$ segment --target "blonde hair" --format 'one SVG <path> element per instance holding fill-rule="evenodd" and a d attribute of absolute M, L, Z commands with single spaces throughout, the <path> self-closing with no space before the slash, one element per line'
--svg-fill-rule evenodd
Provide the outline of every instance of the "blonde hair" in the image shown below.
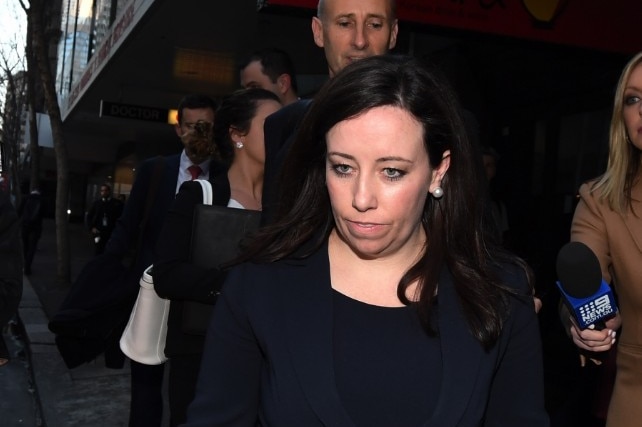
<path fill-rule="evenodd" d="M 627 63 L 622 72 L 616 88 L 609 134 L 609 154 L 607 168 L 605 172 L 592 187 L 591 192 L 600 190 L 599 199 L 607 202 L 610 208 L 616 212 L 623 213 L 628 209 L 632 209 L 631 200 L 631 189 L 640 167 L 640 151 L 630 142 L 623 116 L 624 92 L 633 70 L 642 63 L 642 52 L 639 52 Z"/>

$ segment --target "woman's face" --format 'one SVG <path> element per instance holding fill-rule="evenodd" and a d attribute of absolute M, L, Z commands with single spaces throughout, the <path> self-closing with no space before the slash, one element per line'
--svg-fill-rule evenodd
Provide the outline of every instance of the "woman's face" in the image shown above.
<path fill-rule="evenodd" d="M 263 128 L 266 117 L 277 111 L 281 108 L 281 104 L 279 102 L 272 100 L 263 100 L 258 102 L 256 113 L 250 124 L 250 128 L 247 134 L 241 137 L 244 146 L 243 149 L 250 158 L 262 164 L 265 162 L 265 149 Z"/>
<path fill-rule="evenodd" d="M 634 68 L 630 76 L 624 91 L 624 96 L 623 115 L 627 133 L 633 145 L 642 151 L 642 62 Z"/>
<path fill-rule="evenodd" d="M 422 125 L 408 112 L 398 107 L 384 106 L 374 108 L 355 118 L 343 121 L 332 127 L 326 136 L 327 148 L 326 181 L 337 231 L 342 240 L 360 257 L 370 259 L 409 254 L 414 258 L 425 241 L 421 218 L 428 193 L 433 191 L 439 185 L 449 165 L 448 153 L 437 169 L 431 169 L 423 140 L 424 134 Z"/>

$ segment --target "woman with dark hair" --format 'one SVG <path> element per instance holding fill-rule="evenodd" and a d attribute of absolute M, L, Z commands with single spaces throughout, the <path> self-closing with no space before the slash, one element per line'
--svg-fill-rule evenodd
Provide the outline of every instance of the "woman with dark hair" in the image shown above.
<path fill-rule="evenodd" d="M 217 268 L 207 269 L 198 267 L 189 261 L 193 217 L 196 205 L 203 202 L 202 185 L 187 180 L 181 187 L 174 203 L 168 213 L 157 246 L 157 260 L 153 267 L 155 290 L 160 296 L 171 300 L 165 351 L 169 361 L 169 391 L 170 425 L 175 426 L 185 421 L 187 407 L 193 396 L 203 348 L 204 335 L 189 333 L 183 329 L 183 315 L 186 308 L 185 301 L 214 304 L 225 274 Z M 279 98 L 271 92 L 261 89 L 249 89 L 235 92 L 224 99 L 215 114 L 214 126 L 211 133 L 203 133 L 215 147 L 213 163 L 216 169 L 221 168 L 228 174 L 210 174 L 213 194 L 213 203 L 235 208 L 260 210 L 263 178 L 264 154 L 263 123 L 266 117 L 281 108 Z"/>
<path fill-rule="evenodd" d="M 485 240 L 485 188 L 479 152 L 468 139 L 455 96 L 444 80 L 414 58 L 378 56 L 354 62 L 325 84 L 313 101 L 287 159 L 282 181 L 281 209 L 274 224 L 265 228 L 242 258 L 246 261 L 230 271 L 210 324 L 195 399 L 191 405 L 186 426 L 482 426 L 549 426 L 544 406 L 540 340 L 526 265 Z"/>

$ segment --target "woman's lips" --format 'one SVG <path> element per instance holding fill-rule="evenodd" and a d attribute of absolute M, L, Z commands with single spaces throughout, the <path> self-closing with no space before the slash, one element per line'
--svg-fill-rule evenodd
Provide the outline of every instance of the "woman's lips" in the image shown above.
<path fill-rule="evenodd" d="M 383 224 L 374 223 L 366 222 L 352 221 L 348 220 L 347 222 L 350 227 L 355 233 L 360 234 L 367 235 L 371 235 L 380 231 L 384 226 Z"/>

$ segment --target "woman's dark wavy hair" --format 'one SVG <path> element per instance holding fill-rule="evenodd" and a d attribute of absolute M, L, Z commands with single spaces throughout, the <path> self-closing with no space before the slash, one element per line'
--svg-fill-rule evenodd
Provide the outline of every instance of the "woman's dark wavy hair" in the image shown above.
<path fill-rule="evenodd" d="M 306 257 L 323 245 L 335 225 L 325 182 L 326 164 L 326 134 L 335 125 L 380 106 L 394 106 L 409 112 L 424 128 L 424 142 L 432 169 L 439 165 L 446 150 L 450 150 L 450 166 L 441 184 L 445 195 L 438 200 L 428 196 L 422 220 L 428 239 L 426 251 L 422 257 L 401 279 L 396 293 L 404 304 L 415 304 L 406 297 L 407 287 L 417 279 L 421 283 L 417 304 L 428 333 L 435 333 L 429 320 L 442 267 L 447 267 L 453 276 L 455 288 L 465 312 L 471 332 L 487 350 L 495 343 L 500 333 L 507 308 L 507 288 L 497 279 L 497 262 L 511 259 L 508 255 L 489 249 L 492 245 L 485 238 L 484 208 L 486 201 L 486 182 L 482 170 L 479 150 L 469 141 L 455 94 L 444 79 L 420 60 L 404 56 L 379 56 L 361 60 L 348 66 L 321 88 L 305 116 L 282 171 L 279 203 L 280 209 L 274 224 L 263 229 L 243 258 L 256 262 L 270 262 L 289 257 Z"/>
<path fill-rule="evenodd" d="M 224 98 L 218 109 L 216 110 L 213 131 L 213 138 L 221 159 L 228 166 L 232 163 L 234 156 L 234 149 L 230 134 L 230 129 L 235 129 L 245 135 L 250 129 L 252 120 L 256 115 L 259 102 L 267 100 L 273 100 L 281 103 L 277 95 L 267 90 L 258 88 L 250 88 L 236 91 Z"/>

